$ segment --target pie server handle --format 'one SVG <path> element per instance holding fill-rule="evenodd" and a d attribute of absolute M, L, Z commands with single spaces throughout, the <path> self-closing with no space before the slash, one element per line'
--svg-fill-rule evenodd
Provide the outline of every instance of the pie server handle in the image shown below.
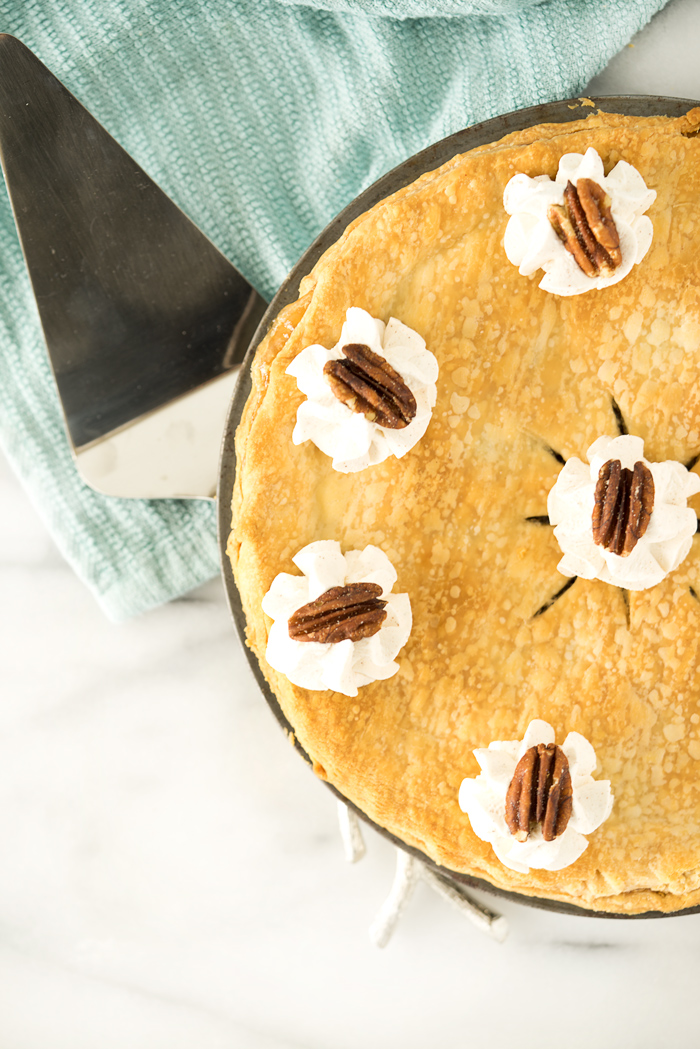
<path fill-rule="evenodd" d="M 86 483 L 106 494 L 131 497 L 209 497 L 215 493 L 221 435 L 239 364 L 267 304 L 240 273 L 22 42 L 4 33 L 0 37 L 0 159 L 76 463 Z"/>

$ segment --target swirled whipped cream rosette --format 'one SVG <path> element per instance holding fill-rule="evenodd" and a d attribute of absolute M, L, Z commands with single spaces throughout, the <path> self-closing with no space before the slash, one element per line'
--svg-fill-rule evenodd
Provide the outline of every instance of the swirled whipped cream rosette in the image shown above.
<path fill-rule="evenodd" d="M 338 343 L 330 349 L 317 344 L 304 348 L 286 370 L 295 377 L 299 388 L 307 397 L 299 407 L 292 438 L 295 445 L 310 440 L 332 460 L 333 469 L 345 473 L 353 473 L 379 463 L 391 456 L 402 457 L 420 440 L 428 426 L 436 400 L 437 361 L 419 334 L 393 317 L 385 324 L 358 307 L 351 307 L 347 312 Z"/>
<path fill-rule="evenodd" d="M 560 296 L 576 295 L 618 283 L 643 259 L 652 243 L 653 227 L 650 218 L 644 214 L 656 199 L 656 191 L 649 189 L 637 169 L 621 159 L 606 177 L 601 157 L 590 146 L 584 154 L 572 153 L 561 156 L 556 179 L 541 174 L 532 178 L 521 172 L 509 180 L 504 193 L 504 208 L 511 216 L 505 231 L 504 248 L 509 260 L 524 277 L 544 269 L 539 288 Z"/>
<path fill-rule="evenodd" d="M 613 802 L 609 781 L 597 781 L 591 778 L 597 763 L 594 749 L 581 733 L 570 732 L 561 746 L 556 746 L 554 729 L 547 722 L 537 719 L 530 723 L 522 741 L 494 741 L 486 748 L 473 750 L 482 771 L 477 777 L 463 780 L 459 794 L 459 805 L 468 816 L 475 835 L 491 844 L 498 859 L 510 869 L 523 873 L 533 868 L 555 871 L 569 866 L 579 858 L 588 845 L 587 835 L 596 830 L 610 815 Z"/>
<path fill-rule="evenodd" d="M 687 504 L 687 499 L 700 491 L 700 478 L 677 461 L 651 462 L 644 458 L 644 441 L 636 436 L 625 435 L 614 438 L 601 437 L 590 446 L 587 453 L 589 465 L 572 456 L 564 465 L 548 497 L 548 512 L 555 536 L 564 554 L 557 567 L 565 575 L 599 580 L 631 590 L 643 590 L 655 585 L 680 565 L 689 552 L 697 529 L 697 515 Z"/>
<path fill-rule="evenodd" d="M 262 602 L 263 611 L 274 620 L 269 632 L 266 656 L 268 663 L 298 686 L 312 690 L 332 690 L 356 697 L 359 686 L 392 677 L 400 667 L 395 658 L 408 639 L 413 624 L 409 595 L 391 593 L 398 576 L 386 554 L 374 545 L 343 553 L 337 541 L 317 541 L 301 549 L 292 559 L 303 574 L 298 576 L 283 572 L 276 576 Z"/>

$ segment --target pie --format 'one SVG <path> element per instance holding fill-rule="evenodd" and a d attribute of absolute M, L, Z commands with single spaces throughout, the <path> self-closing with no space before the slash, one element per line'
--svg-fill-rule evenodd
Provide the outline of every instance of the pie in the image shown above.
<path fill-rule="evenodd" d="M 302 282 L 299 298 L 276 317 L 252 364 L 252 388 L 236 438 L 237 469 L 229 552 L 247 620 L 249 643 L 316 773 L 388 832 L 452 871 L 482 878 L 500 888 L 613 913 L 669 912 L 700 904 L 700 537 L 679 566 L 650 588 L 628 591 L 597 579 L 567 578 L 556 569 L 562 554 L 547 517 L 547 500 L 565 461 L 584 454 L 597 438 L 627 432 L 642 438 L 648 461 L 676 460 L 698 473 L 700 428 L 700 108 L 679 119 L 597 113 L 577 122 L 536 126 L 457 157 L 378 204 L 355 221 Z M 343 551 L 378 547 L 398 572 L 397 590 L 409 594 L 414 623 L 394 677 L 361 686 L 356 696 L 298 688 L 264 659 L 271 622 L 261 603 L 278 572 L 299 573 L 291 558 L 317 540 L 335 540 Z M 352 473 L 339 472 L 313 443 L 292 444 L 297 409 L 304 398 L 287 366 L 310 344 L 333 347 L 351 306 L 385 322 L 395 317 L 420 335 L 439 363 L 436 403 L 425 436 L 408 452 Z M 515 174 L 555 176 L 561 156 L 596 149 L 607 173 L 622 159 L 634 166 L 657 195 L 649 210 L 654 240 L 642 261 L 617 283 L 570 297 L 540 289 L 541 272 L 524 277 L 504 254 L 504 187 Z M 498 740 L 520 740 L 534 718 L 551 724 L 558 744 L 572 731 L 591 742 L 598 760 L 596 778 L 610 780 L 615 804 L 576 862 L 559 871 L 509 869 L 474 832 L 458 801 L 461 782 L 480 771 L 473 751 Z M 700 513 L 700 496 L 692 495 L 687 506 Z"/>

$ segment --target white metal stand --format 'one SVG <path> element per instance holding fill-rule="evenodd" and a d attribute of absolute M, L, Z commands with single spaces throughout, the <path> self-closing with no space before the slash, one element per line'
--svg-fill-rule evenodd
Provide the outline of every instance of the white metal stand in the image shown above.
<path fill-rule="evenodd" d="M 397 865 L 392 887 L 369 930 L 370 939 L 380 948 L 387 945 L 419 881 L 423 881 L 460 911 L 475 926 L 498 942 L 503 942 L 509 933 L 506 918 L 480 904 L 449 879 L 429 869 L 427 865 L 402 849 L 396 848 Z M 357 862 L 365 855 L 366 849 L 357 815 L 342 802 L 338 802 L 338 813 L 341 836 L 347 862 Z"/>

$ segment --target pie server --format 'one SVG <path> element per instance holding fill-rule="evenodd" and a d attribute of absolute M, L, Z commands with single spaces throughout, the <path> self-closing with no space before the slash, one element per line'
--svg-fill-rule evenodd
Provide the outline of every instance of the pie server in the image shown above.
<path fill-rule="evenodd" d="M 214 496 L 221 436 L 239 364 L 267 305 L 250 284 L 20 40 L 3 33 L 0 37 L 0 158 L 77 467 L 87 484 L 109 495 L 136 497 Z"/>

